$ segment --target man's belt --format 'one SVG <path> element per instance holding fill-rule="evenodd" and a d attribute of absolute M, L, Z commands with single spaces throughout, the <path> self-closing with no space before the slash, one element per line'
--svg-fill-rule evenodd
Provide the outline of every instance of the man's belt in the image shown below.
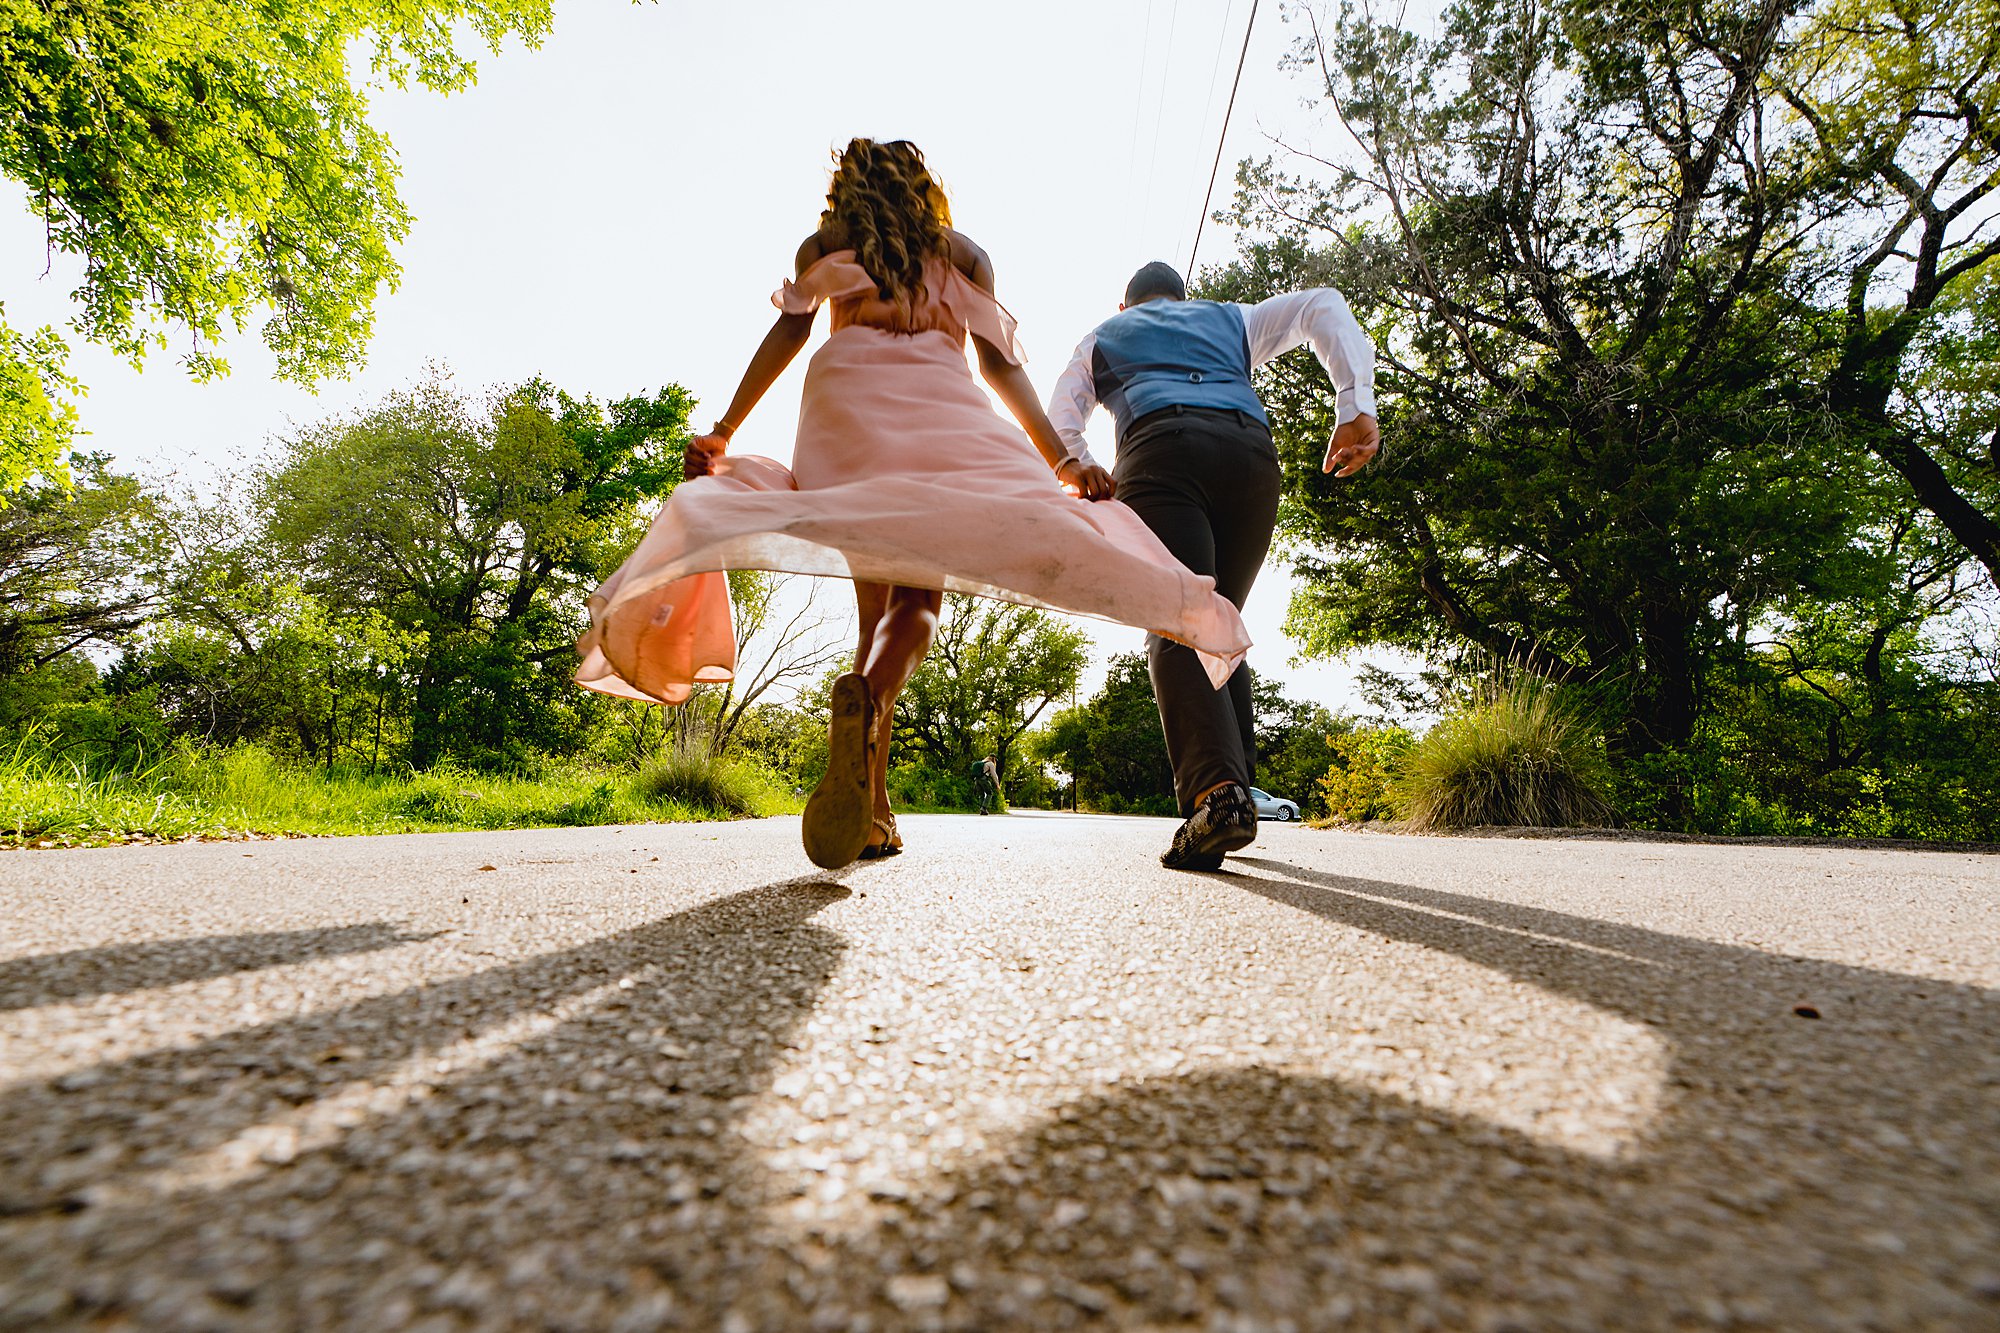
<path fill-rule="evenodd" d="M 1267 430 L 1266 423 L 1253 415 L 1234 409 L 1175 404 L 1152 411 L 1134 421 L 1124 434 L 1124 440 L 1131 440 L 1149 428 L 1164 425 L 1176 418 L 1191 418 L 1231 424 L 1261 430 Z"/>

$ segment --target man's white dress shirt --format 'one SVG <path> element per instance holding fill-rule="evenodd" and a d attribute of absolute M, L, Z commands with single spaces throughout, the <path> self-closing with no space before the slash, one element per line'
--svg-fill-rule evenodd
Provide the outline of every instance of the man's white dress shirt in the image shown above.
<path fill-rule="evenodd" d="M 1252 370 L 1299 346 L 1310 343 L 1336 390 L 1336 427 L 1362 415 L 1376 415 L 1373 344 L 1360 327 L 1341 293 L 1330 287 L 1278 295 L 1253 305 L 1233 304 L 1243 317 Z M 1085 444 L 1084 429 L 1098 402 L 1092 367 L 1097 335 L 1094 330 L 1079 344 L 1051 394 L 1047 414 L 1072 457 L 1096 466 Z"/>

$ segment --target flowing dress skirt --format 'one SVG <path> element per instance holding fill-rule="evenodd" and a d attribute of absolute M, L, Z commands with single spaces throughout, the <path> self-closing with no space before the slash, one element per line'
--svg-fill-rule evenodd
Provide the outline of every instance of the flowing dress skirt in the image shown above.
<path fill-rule="evenodd" d="M 761 569 L 967 593 L 1102 618 L 1152 630 L 1198 649 L 1218 687 L 1250 646 L 1236 607 L 1173 558 L 1133 511 L 1117 501 L 1089 502 L 1064 493 L 1024 432 L 998 414 L 970 370 L 963 340 L 939 329 L 910 335 L 857 324 L 838 329 L 812 358 L 806 378 L 793 469 L 757 456 L 726 456 L 711 475 L 679 485 L 634 553 L 593 595 L 577 683 L 608 694 L 679 704 L 694 684 L 732 679 L 735 651 L 725 569 Z"/>

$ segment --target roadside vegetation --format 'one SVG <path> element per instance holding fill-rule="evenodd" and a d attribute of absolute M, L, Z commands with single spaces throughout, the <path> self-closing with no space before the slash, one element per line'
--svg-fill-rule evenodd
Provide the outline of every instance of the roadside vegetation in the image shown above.
<path fill-rule="evenodd" d="M 726 819 L 798 812 L 804 799 L 769 772 L 740 761 L 671 756 L 631 772 L 582 761 L 554 761 L 509 773 L 482 773 L 445 763 L 425 772 L 371 772 L 355 767 L 318 768 L 288 762 L 249 742 L 221 751 L 182 745 L 157 762 L 132 768 L 93 771 L 89 764 L 22 744 L 0 759 L 0 846 L 54 847 L 255 836 L 374 834 Z"/>
<path fill-rule="evenodd" d="M 1619 822 L 1619 815 L 1605 794 L 1610 779 L 1600 736 L 1581 714 L 1562 704 L 1553 687 L 1519 674 L 1484 687 L 1463 710 L 1438 722 L 1417 743 L 1401 753 L 1394 795 L 1411 828 L 1417 832 L 1486 826 L 1599 827 Z"/>
<path fill-rule="evenodd" d="M 1762 4 L 1723 23 L 1696 6 L 1626 23 L 1599 4 L 1454 3 L 1429 33 L 1403 32 L 1351 7 L 1300 33 L 1312 95 L 1356 150 L 1333 172 L 1296 153 L 1240 165 L 1236 256 L 1197 275 L 1197 295 L 1239 302 L 1334 285 L 1377 343 L 1384 456 L 1340 483 L 1317 470 L 1339 396 L 1305 348 L 1259 372 L 1286 478 L 1277 537 L 1299 580 L 1287 632 L 1309 658 L 1395 650 L 1425 663 L 1415 680 L 1373 675 L 1363 718 L 1255 684 L 1256 782 L 1320 819 L 1425 824 L 1614 821 L 1670 832 L 2000 840 L 2000 140 L 2000 58 L 1990 6 L 1917 1 L 1890 14 L 1833 0 Z M 351 832 L 754 814 L 779 809 L 823 771 L 825 688 L 851 651 L 845 591 L 756 573 L 731 574 L 740 674 L 674 710 L 584 694 L 569 681 L 588 600 L 678 481 L 693 397 L 672 383 L 597 400 L 538 379 L 471 392 L 440 366 L 351 415 L 289 429 L 202 493 L 129 467 L 142 441 L 83 453 L 63 336 L 0 325 L 0 838 L 37 844 L 241 831 Z M 27 5 L 0 34 L 3 67 L 35 73 L 0 164 L 45 222 L 45 246 L 83 260 L 75 333 L 133 359 L 179 330 L 198 378 L 222 373 L 216 340 L 261 317 L 281 374 L 308 384 L 357 365 L 409 217 L 342 43 L 369 32 L 374 74 L 450 92 L 471 82 L 476 46 L 547 31 L 546 0 L 469 0 L 440 28 L 430 3 L 353 5 L 328 51 L 281 12 L 240 7 L 171 20 L 182 63 L 126 59 L 134 31 Z M 1008 804 L 1170 814 L 1172 782 L 1142 658 L 1118 657 L 1095 695 L 1078 698 L 1087 653 L 1076 628 L 1038 610 L 950 599 L 935 649 L 904 693 L 890 750 L 891 792 L 905 809 L 971 809 L 976 762 L 994 755 Z M 186 73 L 239 46 L 276 62 L 227 86 Z M 1491 692 L 1495 661 L 1533 683 Z M 306 174 L 267 170 L 270 143 Z M 93 107 L 85 134 L 63 109 Z"/>
<path fill-rule="evenodd" d="M 1802 743 L 1804 736 L 1779 724 L 1826 707 L 1832 682 L 1824 680 L 1733 702 L 1742 712 L 1715 711 L 1686 749 L 1618 765 L 1597 700 L 1610 691 L 1567 690 L 1511 668 L 1435 696 L 1427 729 L 1376 721 L 1352 724 L 1331 737 L 1334 762 L 1317 784 L 1313 822 L 1320 826 L 1380 824 L 1416 832 L 1486 827 L 1627 827 L 1693 835 L 1876 838 L 1984 842 L 2000 837 L 2000 759 L 1964 734 L 1941 734 L 1936 749 L 1908 767 L 1865 768 Z"/>

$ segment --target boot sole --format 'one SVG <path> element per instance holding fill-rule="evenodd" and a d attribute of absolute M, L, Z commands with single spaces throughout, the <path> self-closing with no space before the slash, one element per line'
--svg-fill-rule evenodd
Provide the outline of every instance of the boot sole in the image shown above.
<path fill-rule="evenodd" d="M 804 809 L 801 838 L 810 861 L 824 869 L 839 869 L 855 862 L 866 845 L 873 822 L 867 763 L 869 695 L 865 678 L 855 672 L 839 676 L 832 687 L 827 770 Z"/>
<path fill-rule="evenodd" d="M 1239 829 L 1220 830 L 1215 836 L 1205 842 L 1202 850 L 1208 853 L 1221 854 L 1239 850 L 1254 843 L 1258 835 L 1254 826 L 1247 830 Z"/>
<path fill-rule="evenodd" d="M 1247 828 L 1239 825 L 1222 827 L 1213 831 L 1196 845 L 1184 850 L 1177 859 L 1171 850 L 1161 856 L 1161 864 L 1169 869 L 1205 871 L 1220 870 L 1225 853 L 1237 851 L 1255 842 L 1258 834 L 1257 826 L 1254 820 Z"/>

